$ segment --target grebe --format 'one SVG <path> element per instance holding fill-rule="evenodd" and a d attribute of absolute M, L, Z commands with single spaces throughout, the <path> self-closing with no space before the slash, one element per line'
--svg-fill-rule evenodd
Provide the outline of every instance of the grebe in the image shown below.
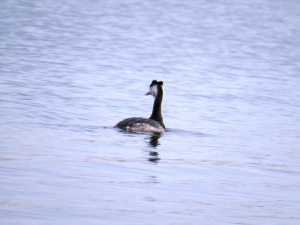
<path fill-rule="evenodd" d="M 150 90 L 144 95 L 151 95 L 155 98 L 153 108 L 152 114 L 149 119 L 145 118 L 137 117 L 133 117 L 125 119 L 121 121 L 114 126 L 114 128 L 120 128 L 129 131 L 136 131 L 157 132 L 164 132 L 165 130 L 165 126 L 163 121 L 162 112 L 161 114 L 163 95 L 163 82 L 161 81 L 153 80 L 151 84 L 150 85 Z"/>

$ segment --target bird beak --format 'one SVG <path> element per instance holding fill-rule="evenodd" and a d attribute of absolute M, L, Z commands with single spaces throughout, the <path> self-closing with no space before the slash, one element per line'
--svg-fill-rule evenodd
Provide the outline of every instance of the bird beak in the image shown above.
<path fill-rule="evenodd" d="M 146 95 L 150 95 L 150 91 L 145 94 Z"/>

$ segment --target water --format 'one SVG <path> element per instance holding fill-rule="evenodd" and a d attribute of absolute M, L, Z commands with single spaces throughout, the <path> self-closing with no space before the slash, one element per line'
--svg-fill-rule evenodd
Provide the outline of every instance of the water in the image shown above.
<path fill-rule="evenodd" d="M 300 211 L 300 103 L 299 75 L 300 69 L 300 2 L 291 0 L 215 1 L 117 1 L 37 1 L 5 0 L 0 2 L 0 117 L 0 167 L 0 224 L 273 224 L 300 224 Z M 165 96 L 163 104 L 163 114 L 167 132 L 160 135 L 148 133 L 127 133 L 112 128 L 121 119 L 134 116 L 150 117 L 154 98 L 145 95 L 153 78 L 164 81 Z"/>

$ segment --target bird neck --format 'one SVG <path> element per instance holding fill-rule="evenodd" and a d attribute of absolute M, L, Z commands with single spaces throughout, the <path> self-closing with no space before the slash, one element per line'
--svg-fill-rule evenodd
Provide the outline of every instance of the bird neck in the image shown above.
<path fill-rule="evenodd" d="M 155 97 L 155 101 L 154 102 L 152 114 L 150 118 L 148 119 L 152 119 L 157 121 L 165 128 L 163 121 L 162 112 L 161 113 L 162 109 L 163 92 L 163 90 L 162 86 L 158 85 L 157 88 L 158 93 L 157 94 Z"/>

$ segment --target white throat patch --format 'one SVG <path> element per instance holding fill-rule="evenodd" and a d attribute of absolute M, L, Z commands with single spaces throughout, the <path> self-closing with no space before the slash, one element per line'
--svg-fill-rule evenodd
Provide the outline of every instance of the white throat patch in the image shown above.
<path fill-rule="evenodd" d="M 152 85 L 150 88 L 150 93 L 154 98 L 156 96 L 158 92 L 157 87 L 157 85 Z"/>

